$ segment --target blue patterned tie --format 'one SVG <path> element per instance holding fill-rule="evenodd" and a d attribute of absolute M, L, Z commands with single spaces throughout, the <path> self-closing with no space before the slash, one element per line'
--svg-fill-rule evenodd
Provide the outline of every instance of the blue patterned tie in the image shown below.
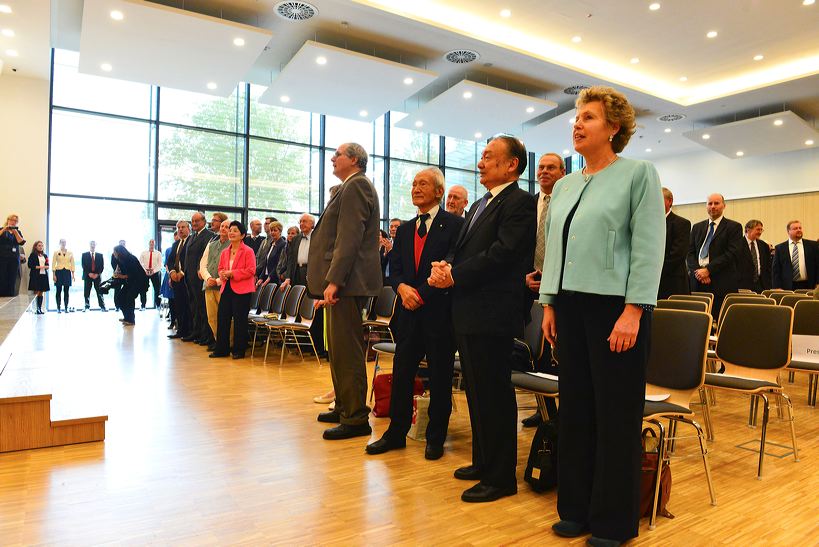
<path fill-rule="evenodd" d="M 714 236 L 715 229 L 715 225 L 713 221 L 710 224 L 709 232 L 708 233 L 703 246 L 700 252 L 699 257 L 702 259 L 706 259 L 709 255 L 709 248 Z"/>
<path fill-rule="evenodd" d="M 792 276 L 793 281 L 799 281 L 800 277 L 799 253 L 798 249 L 798 245 L 794 243 L 791 258 L 793 277 Z"/>
<path fill-rule="evenodd" d="M 470 222 L 467 232 L 471 230 L 479 216 L 480 216 L 485 209 L 488 202 L 488 200 L 492 198 L 491 192 L 486 192 L 486 193 L 479 202 L 476 210 Z"/>

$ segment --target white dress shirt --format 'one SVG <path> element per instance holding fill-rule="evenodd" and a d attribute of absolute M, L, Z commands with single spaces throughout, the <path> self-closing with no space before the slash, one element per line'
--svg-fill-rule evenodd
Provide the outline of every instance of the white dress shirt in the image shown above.
<path fill-rule="evenodd" d="M 310 242 L 312 232 L 308 235 L 302 234 L 297 254 L 297 265 L 300 266 L 306 265 L 308 261 Z"/>
<path fill-rule="evenodd" d="M 153 252 L 146 250 L 141 253 L 139 260 L 147 275 L 151 275 L 161 269 L 162 265 L 162 256 L 159 251 L 155 250 Z M 149 273 L 149 261 L 151 264 L 151 273 Z"/>
<path fill-rule="evenodd" d="M 427 233 L 429 233 L 432 223 L 438 213 L 440 209 L 440 205 L 436 205 L 426 212 L 430 215 L 425 222 Z M 416 228 L 416 233 L 420 225 L 420 218 L 417 218 L 415 222 Z M 417 215 L 421 216 L 420 210 L 417 210 Z"/>

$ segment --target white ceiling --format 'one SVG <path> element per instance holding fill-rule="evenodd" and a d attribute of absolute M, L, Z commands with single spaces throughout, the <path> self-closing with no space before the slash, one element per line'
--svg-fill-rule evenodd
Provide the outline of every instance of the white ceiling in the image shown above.
<path fill-rule="evenodd" d="M 436 79 L 437 73 L 359 53 L 311 41 L 307 41 L 279 74 L 260 98 L 259 102 L 365 121 L 372 121 L 403 102 Z"/>
<path fill-rule="evenodd" d="M 50 61 L 49 36 L 49 21 L 50 13 L 48 0 L 0 0 L 0 4 L 7 6 L 11 9 L 11 13 L 0 12 L 0 75 L 8 76 L 48 78 Z M 1 31 L 12 31 L 14 36 L 7 36 Z M 17 56 L 10 55 L 9 50 L 17 51 Z"/>

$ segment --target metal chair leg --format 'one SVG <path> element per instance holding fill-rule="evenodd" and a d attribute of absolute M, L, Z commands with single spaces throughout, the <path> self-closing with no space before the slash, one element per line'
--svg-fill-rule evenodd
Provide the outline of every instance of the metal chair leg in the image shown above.
<path fill-rule="evenodd" d="M 706 441 L 704 437 L 703 431 L 699 424 L 695 421 L 681 418 L 681 420 L 693 426 L 697 431 L 703 462 L 705 472 L 712 506 L 717 506 L 716 498 L 713 486 L 708 457 L 708 453 Z"/>
<path fill-rule="evenodd" d="M 751 394 L 750 399 L 749 416 L 749 420 L 748 425 L 752 428 L 756 427 L 758 420 L 757 421 L 758 413 L 758 398 L 755 394 Z"/>
<path fill-rule="evenodd" d="M 268 356 L 268 355 L 270 340 L 270 328 L 266 327 L 268 332 L 267 333 L 267 337 L 265 345 L 265 352 L 263 361 L 265 364 Z"/>
<path fill-rule="evenodd" d="M 675 446 L 677 425 L 677 421 L 673 419 L 669 419 L 669 423 L 667 441 L 667 445 L 666 452 L 669 454 L 673 454 L 675 450 Z"/>
<path fill-rule="evenodd" d="M 763 465 L 765 452 L 766 436 L 769 417 L 769 401 L 767 396 L 763 393 L 759 393 L 758 396 L 762 399 L 764 404 L 763 409 L 763 419 L 761 431 L 760 450 L 758 469 L 758 480 L 762 480 Z"/>
<path fill-rule="evenodd" d="M 795 375 L 794 371 L 789 371 L 788 380 L 789 383 L 793 384 L 795 379 Z"/>
<path fill-rule="evenodd" d="M 656 517 L 659 498 L 662 465 L 665 457 L 665 453 L 664 449 L 666 437 L 665 430 L 661 422 L 658 420 L 650 422 L 658 427 L 659 431 L 658 442 L 658 454 L 654 490 L 654 498 L 651 516 L 650 517 L 649 529 L 654 530 L 656 526 Z"/>
<path fill-rule="evenodd" d="M 790 427 L 792 440 L 792 444 L 794 455 L 794 461 L 798 462 L 799 460 L 798 450 L 795 429 L 795 422 L 793 408 L 792 403 L 788 395 L 783 392 L 780 392 L 780 398 L 784 400 L 786 404 L 788 411 L 788 418 L 790 423 Z"/>
<path fill-rule="evenodd" d="M 253 358 L 256 345 L 257 338 L 259 327 L 258 329 L 258 325 L 255 325 L 253 340 L 251 347 L 251 358 L 252 356 Z"/>
<path fill-rule="evenodd" d="M 311 346 L 312 349 L 316 358 L 318 366 L 322 364 L 321 363 L 312 335 L 308 329 L 307 333 Z"/>
<path fill-rule="evenodd" d="M 703 408 L 703 414 L 705 422 L 705 427 L 707 438 L 709 442 L 713 442 L 714 440 L 713 428 L 711 418 L 710 407 L 707 395 L 706 394 L 704 388 L 700 388 L 699 393 L 701 404 Z"/>

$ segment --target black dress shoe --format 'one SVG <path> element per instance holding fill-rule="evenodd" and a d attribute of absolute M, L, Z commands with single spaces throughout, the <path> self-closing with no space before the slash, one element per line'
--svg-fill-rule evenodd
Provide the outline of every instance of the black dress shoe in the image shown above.
<path fill-rule="evenodd" d="M 209 345 L 209 341 L 200 339 L 195 341 L 196 344 L 201 346 L 205 346 Z"/>
<path fill-rule="evenodd" d="M 185 336 L 180 339 L 184 342 L 191 342 L 195 340 L 195 337 L 191 336 Z"/>
<path fill-rule="evenodd" d="M 375 455 L 384 453 L 394 449 L 405 448 L 406 446 L 406 442 L 395 441 L 385 435 L 378 440 L 366 446 L 365 450 L 367 454 Z"/>
<path fill-rule="evenodd" d="M 209 354 L 209 358 L 221 358 L 226 357 L 230 354 L 226 353 L 220 353 L 214 352 Z"/>
<path fill-rule="evenodd" d="M 454 473 L 454 478 L 461 480 L 481 480 L 481 473 L 480 469 L 473 465 L 469 465 L 456 469 Z"/>
<path fill-rule="evenodd" d="M 587 534 L 589 531 L 589 527 L 587 523 L 567 520 L 560 520 L 552 525 L 552 529 L 558 536 L 569 538 L 575 538 Z"/>
<path fill-rule="evenodd" d="M 587 539 L 587 545 L 594 547 L 618 547 L 623 544 L 620 541 L 592 536 Z"/>
<path fill-rule="evenodd" d="M 351 438 L 361 436 L 369 436 L 372 432 L 371 428 L 368 424 L 354 425 L 341 424 L 337 426 L 323 431 L 323 438 L 327 440 L 338 440 Z"/>
<path fill-rule="evenodd" d="M 318 415 L 317 421 L 325 423 L 340 423 L 340 413 L 333 411 L 323 412 Z"/>
<path fill-rule="evenodd" d="M 494 501 L 503 497 L 513 495 L 517 493 L 517 486 L 503 488 L 479 483 L 463 492 L 461 498 L 465 502 L 476 503 L 489 502 Z"/>
<path fill-rule="evenodd" d="M 427 444 L 425 450 L 425 459 L 430 460 L 435 460 L 439 459 L 443 456 L 444 452 L 444 446 Z"/>
<path fill-rule="evenodd" d="M 520 421 L 524 428 L 536 427 L 543 422 L 541 414 L 538 412 Z"/>
<path fill-rule="evenodd" d="M 175 339 L 182 338 L 182 336 L 178 334 L 174 334 L 166 336 L 170 339 Z"/>
<path fill-rule="evenodd" d="M 216 345 L 215 343 L 211 343 L 213 344 L 208 345 L 207 350 L 212 352 L 216 349 Z"/>
<path fill-rule="evenodd" d="M 234 353 L 233 352 L 232 357 L 234 360 L 243 359 L 245 358 L 245 354 L 243 353 Z"/>

